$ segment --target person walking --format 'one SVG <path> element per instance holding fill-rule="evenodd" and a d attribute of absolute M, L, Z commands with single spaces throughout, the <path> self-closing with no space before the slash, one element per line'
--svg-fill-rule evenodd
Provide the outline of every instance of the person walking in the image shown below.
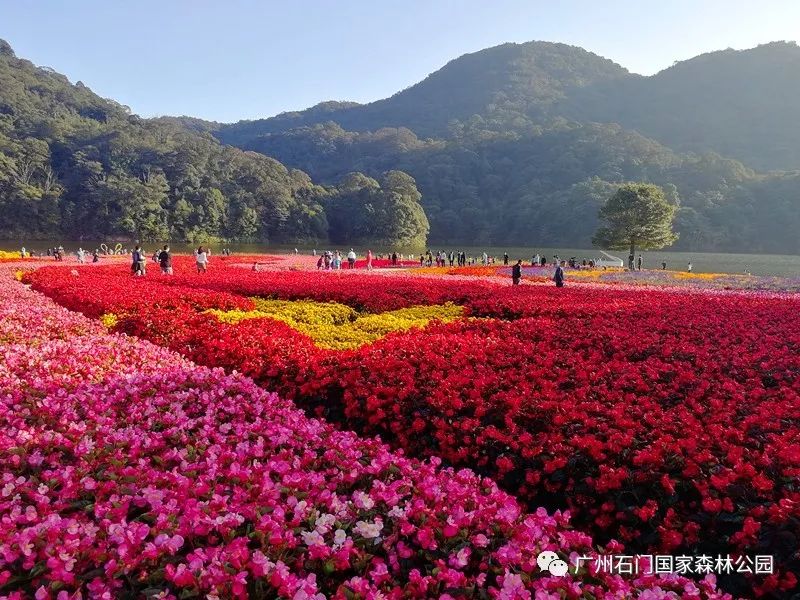
<path fill-rule="evenodd" d="M 565 279 L 564 271 L 562 265 L 563 265 L 563 261 L 557 264 L 553 278 L 557 287 L 563 287 Z"/>
<path fill-rule="evenodd" d="M 99 250 L 97 249 L 94 250 L 92 257 L 92 263 L 96 263 L 99 262 Z"/>
<path fill-rule="evenodd" d="M 521 269 L 522 265 L 522 261 L 520 258 L 512 268 L 512 279 L 513 285 L 519 285 L 521 278 L 522 274 Z"/>
<path fill-rule="evenodd" d="M 509 263 L 509 256 L 508 254 L 504 252 L 503 257 L 503 263 L 504 265 L 508 265 Z"/>
<path fill-rule="evenodd" d="M 144 256 L 142 251 L 139 245 L 136 245 L 131 256 L 132 262 L 131 268 L 134 276 L 145 276 L 145 268 L 146 260 L 144 260 Z"/>
<path fill-rule="evenodd" d="M 158 255 L 158 261 L 160 265 L 162 274 L 169 275 L 173 275 L 172 263 L 170 249 L 168 245 L 164 245 L 162 250 Z"/>
<path fill-rule="evenodd" d="M 207 251 L 201 246 L 200 246 L 196 252 L 196 265 L 198 273 L 206 273 L 209 260 L 209 255 Z"/>
<path fill-rule="evenodd" d="M 662 270 L 666 270 L 667 264 L 667 262 L 666 261 L 662 261 Z"/>
<path fill-rule="evenodd" d="M 355 268 L 356 258 L 356 253 L 355 253 L 353 248 L 352 247 L 349 253 L 348 252 L 347 258 L 349 266 L 349 269 L 353 269 Z"/>
<path fill-rule="evenodd" d="M 371 249 L 368 249 L 366 256 L 366 262 L 367 262 L 366 266 L 367 270 L 371 271 L 373 267 L 372 264 L 373 255 L 371 251 Z"/>

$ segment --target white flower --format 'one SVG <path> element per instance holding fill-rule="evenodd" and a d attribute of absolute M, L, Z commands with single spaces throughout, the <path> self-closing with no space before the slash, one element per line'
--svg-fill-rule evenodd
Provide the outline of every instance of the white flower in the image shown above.
<path fill-rule="evenodd" d="M 302 532 L 301 535 L 305 544 L 308 546 L 319 545 L 324 545 L 324 540 L 321 534 L 317 531 L 313 531 L 309 532 Z"/>
<path fill-rule="evenodd" d="M 354 502 L 357 507 L 364 510 L 370 510 L 374 505 L 374 501 L 365 493 L 360 491 L 356 491 L 353 495 Z"/>
<path fill-rule="evenodd" d="M 315 528 L 319 533 L 324 534 L 328 532 L 333 524 L 334 524 L 336 519 L 334 515 L 330 514 L 323 514 L 316 520 L 315 524 Z"/>
<path fill-rule="evenodd" d="M 381 522 L 371 523 L 359 520 L 353 530 L 355 533 L 367 539 L 373 539 L 379 536 L 383 526 Z"/>
<path fill-rule="evenodd" d="M 334 547 L 338 547 L 342 546 L 345 542 L 347 538 L 346 532 L 342 529 L 337 529 L 334 535 Z"/>

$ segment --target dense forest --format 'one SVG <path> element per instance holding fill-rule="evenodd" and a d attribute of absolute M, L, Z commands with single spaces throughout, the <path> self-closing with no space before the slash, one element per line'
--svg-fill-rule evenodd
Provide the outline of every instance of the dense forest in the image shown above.
<path fill-rule="evenodd" d="M 635 180 L 660 184 L 677 208 L 675 227 L 680 234 L 676 249 L 800 253 L 800 79 L 800 47 L 781 41 L 745 51 L 724 50 L 681 62 L 649 78 L 636 75 L 609 60 L 573 46 L 543 42 L 504 45 L 459 57 L 417 84 L 386 99 L 368 104 L 332 102 L 262 120 L 223 124 L 187 117 L 141 119 L 117 103 L 99 98 L 80 83 L 72 86 L 63 76 L 14 57 L 7 44 L 0 49 L 0 232 L 4 237 L 27 235 L 125 235 L 142 238 L 260 240 L 272 242 L 327 239 L 421 244 L 428 229 L 431 243 L 587 246 L 598 224 L 598 209 L 622 182 Z"/>
<path fill-rule="evenodd" d="M 97 96 L 81 83 L 73 85 L 64 76 L 16 57 L 8 44 L 0 40 L 0 235 L 8 239 L 50 238 L 54 237 L 194 241 L 230 240 L 275 242 L 316 241 L 339 235 L 329 224 L 326 212 L 350 198 L 348 188 L 316 186 L 303 171 L 288 168 L 272 158 L 221 144 L 201 125 L 169 119 L 143 119 L 131 114 L 128 108 Z M 425 216 L 418 202 L 420 196 L 412 179 L 387 173 L 376 193 Z M 391 219 L 404 217 L 396 211 L 377 215 L 365 210 L 366 228 L 386 227 L 388 231 L 398 231 Z M 428 227 L 425 220 L 409 235 L 424 238 Z M 410 232 L 402 231 L 403 238 L 385 240 L 392 243 L 405 241 Z"/>
<path fill-rule="evenodd" d="M 678 64 L 650 78 L 634 75 L 612 62 L 577 47 L 542 42 L 507 44 L 458 58 L 418 84 L 390 98 L 366 105 L 326 102 L 308 110 L 229 125 L 206 124 L 221 141 L 273 156 L 322 182 L 335 181 L 352 169 L 374 174 L 393 167 L 411 174 L 418 183 L 434 241 L 543 245 L 587 245 L 597 225 L 597 210 L 619 183 L 628 180 L 650 181 L 666 187 L 679 208 L 675 224 L 681 236 L 676 248 L 800 253 L 800 103 L 800 48 L 791 43 L 774 43 L 746 51 L 719 51 Z"/>

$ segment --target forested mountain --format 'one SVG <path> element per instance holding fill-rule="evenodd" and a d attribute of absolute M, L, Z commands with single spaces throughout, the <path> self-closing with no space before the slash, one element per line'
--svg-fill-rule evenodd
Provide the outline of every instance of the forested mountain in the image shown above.
<path fill-rule="evenodd" d="M 142 118 L 58 74 L 15 57 L 7 44 L 0 45 L 0 236 L 119 236 L 197 240 L 215 239 L 280 241 L 320 239 L 421 243 L 429 226 L 432 243 L 588 245 L 597 223 L 597 209 L 623 180 L 657 182 L 680 207 L 677 213 L 678 248 L 800 253 L 800 103 L 800 49 L 792 43 L 775 43 L 744 51 L 725 50 L 685 61 L 649 78 L 635 75 L 608 60 L 572 45 L 535 42 L 500 46 L 455 59 L 423 81 L 387 99 L 363 105 L 349 102 L 325 102 L 307 110 L 228 125 L 187 117 Z"/>
<path fill-rule="evenodd" d="M 325 208 L 348 197 L 347 190 L 317 186 L 303 171 L 287 168 L 274 159 L 221 144 L 211 134 L 216 125 L 192 118 L 141 119 L 115 102 L 98 97 L 80 82 L 73 85 L 62 75 L 17 58 L 8 44 L 0 40 L 0 237 L 19 239 L 65 237 L 186 241 L 251 240 L 274 242 L 322 240 L 339 233 L 330 229 Z M 391 197 L 393 204 L 422 212 L 414 182 L 387 174 L 376 194 Z M 427 234 L 427 220 L 413 234 Z"/>
<path fill-rule="evenodd" d="M 255 136 L 332 120 L 346 129 L 356 131 L 375 130 L 384 127 L 407 127 L 421 136 L 441 136 L 449 133 L 452 123 L 469 121 L 475 114 L 495 123 L 500 131 L 515 127 L 525 131 L 532 124 L 550 117 L 558 103 L 565 101 L 573 90 L 625 77 L 629 73 L 617 64 L 577 47 L 545 42 L 532 42 L 524 44 L 506 44 L 457 58 L 421 82 L 386 99 L 364 105 L 352 103 L 324 102 L 305 111 L 282 114 L 269 119 L 242 122 L 220 128 L 218 136 L 227 143 L 244 145 Z"/>
<path fill-rule="evenodd" d="M 660 141 L 679 151 L 711 151 L 740 160 L 749 166 L 763 170 L 800 168 L 800 50 L 795 43 L 775 42 L 744 51 L 727 50 L 705 54 L 675 65 L 651 77 L 630 76 L 621 80 L 605 81 L 590 88 L 574 90 L 563 111 L 565 115 L 576 119 L 619 123 Z"/>
<path fill-rule="evenodd" d="M 577 47 L 545 42 L 531 42 L 523 44 L 506 44 L 457 58 L 419 83 L 387 99 L 365 104 L 326 102 L 309 109 L 265 119 L 220 126 L 216 135 L 224 142 L 247 147 L 258 136 L 331 121 L 350 131 L 365 132 L 387 127 L 407 127 L 421 137 L 447 137 L 456 129 L 478 122 L 482 129 L 503 133 L 529 133 L 560 118 L 582 122 L 616 123 L 659 141 L 677 151 L 716 152 L 762 170 L 800 168 L 800 48 L 795 43 L 777 42 L 742 51 L 727 50 L 706 54 L 684 61 L 649 77 L 632 74 L 615 63 Z"/>
<path fill-rule="evenodd" d="M 800 49 L 794 44 L 776 43 L 745 51 L 724 51 L 698 57 L 650 77 L 635 76 L 612 62 L 570 45 L 533 42 L 525 44 L 507 44 L 456 59 L 418 84 L 387 99 L 365 105 L 326 102 L 309 110 L 217 127 L 214 134 L 223 141 L 273 156 L 323 182 L 336 182 L 353 169 L 373 175 L 391 168 L 405 171 L 417 180 L 431 227 L 431 240 L 444 243 L 470 241 L 499 244 L 587 244 L 597 223 L 597 209 L 618 183 L 628 180 L 650 181 L 667 187 L 673 200 L 681 205 L 677 218 L 678 248 L 785 252 L 800 253 L 800 175 L 800 123 L 796 89 L 800 84 Z M 784 167 L 788 172 L 763 172 Z"/>

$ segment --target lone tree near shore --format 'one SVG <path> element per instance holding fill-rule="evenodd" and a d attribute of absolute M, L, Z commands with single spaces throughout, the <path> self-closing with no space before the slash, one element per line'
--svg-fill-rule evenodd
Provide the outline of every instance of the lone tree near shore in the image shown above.
<path fill-rule="evenodd" d="M 646 250 L 663 248 L 670 245 L 678 239 L 678 234 L 672 231 L 672 223 L 677 207 L 666 200 L 663 190 L 659 186 L 643 183 L 628 183 L 621 186 L 618 191 L 611 196 L 600 210 L 599 215 L 600 219 L 606 221 L 607 225 L 599 228 L 592 241 L 595 246 L 616 250 L 630 249 L 630 255 L 635 255 L 636 249 Z"/>

